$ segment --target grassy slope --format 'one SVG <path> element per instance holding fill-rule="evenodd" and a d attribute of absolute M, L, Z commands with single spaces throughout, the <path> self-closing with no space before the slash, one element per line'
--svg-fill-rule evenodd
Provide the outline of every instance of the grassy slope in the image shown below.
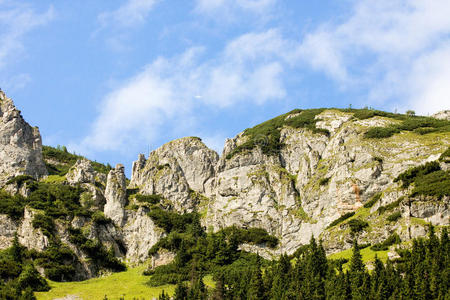
<path fill-rule="evenodd" d="M 388 258 L 388 257 L 387 253 L 390 251 L 374 251 L 369 248 L 371 247 L 366 247 L 368 248 L 361 249 L 360 252 L 362 256 L 362 259 L 365 264 L 371 263 L 375 261 L 375 255 L 377 255 L 380 260 L 384 262 L 386 262 Z M 350 260 L 352 256 L 353 250 L 352 248 L 336 253 L 332 254 L 327 257 L 330 259 L 340 259 L 344 258 Z M 349 262 L 347 262 L 347 263 L 343 265 L 344 270 L 346 270 L 349 266 Z"/>
<path fill-rule="evenodd" d="M 141 275 L 146 267 L 144 265 L 134 268 L 128 268 L 126 272 L 115 273 L 111 275 L 100 278 L 96 278 L 80 282 L 49 282 L 52 289 L 48 292 L 38 292 L 36 295 L 38 300 L 47 300 L 63 297 L 67 295 L 75 295 L 83 299 L 95 300 L 100 299 L 104 299 L 105 294 L 111 300 L 117 299 L 124 295 L 126 300 L 135 298 L 140 300 L 145 299 L 151 299 L 158 296 L 163 290 L 171 295 L 174 293 L 175 285 L 167 285 L 159 287 L 149 287 L 146 283 L 150 277 Z M 205 284 L 209 287 L 214 287 L 214 283 L 210 275 L 204 278 Z"/>

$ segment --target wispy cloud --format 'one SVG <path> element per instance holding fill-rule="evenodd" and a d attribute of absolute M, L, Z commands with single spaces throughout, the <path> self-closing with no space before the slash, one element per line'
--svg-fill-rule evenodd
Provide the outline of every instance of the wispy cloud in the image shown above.
<path fill-rule="evenodd" d="M 124 28 L 134 27 L 140 25 L 144 23 L 149 13 L 158 1 L 159 0 L 128 0 L 121 6 L 113 11 L 109 11 L 99 14 L 98 19 L 102 27 L 106 27 L 110 26 L 117 27 L 126 27 Z"/>
<path fill-rule="evenodd" d="M 83 151 L 118 150 L 122 147 L 136 145 L 145 141 L 149 142 L 160 136 L 163 125 L 166 131 L 175 130 L 181 124 L 196 124 L 197 118 L 194 108 L 213 109 L 228 107 L 237 103 L 246 102 L 258 104 L 283 99 L 286 93 L 281 77 L 288 62 L 287 58 L 279 53 L 286 53 L 286 43 L 281 37 L 278 31 L 270 30 L 266 32 L 244 35 L 232 41 L 216 57 L 204 59 L 206 49 L 200 47 L 189 49 L 181 55 L 171 58 L 160 57 L 154 61 L 141 72 L 105 97 L 98 117 L 95 121 L 92 130 L 82 143 Z"/>
<path fill-rule="evenodd" d="M 237 12 L 251 13 L 265 16 L 270 15 L 271 11 L 276 4 L 276 0 L 196 0 L 195 10 L 196 12 L 203 15 L 221 19 L 225 18 L 230 19 L 234 19 Z"/>
<path fill-rule="evenodd" d="M 32 6 L 14 1 L 0 1 L 0 69 L 4 67 L 9 63 L 13 62 L 23 56 L 26 52 L 23 45 L 23 40 L 25 35 L 37 27 L 46 24 L 54 18 L 55 13 L 53 8 L 51 5 L 44 13 L 36 13 Z"/>
<path fill-rule="evenodd" d="M 448 107 L 450 96 L 448 85 L 450 81 L 449 62 L 448 64 L 450 36 L 450 2 L 444 0 L 426 1 L 404 0 L 389 0 L 371 1 L 366 0 L 355 2 L 352 12 L 348 18 L 337 24 L 325 23 L 306 36 L 298 50 L 298 54 L 313 68 L 324 72 L 345 88 L 351 89 L 357 86 L 368 90 L 368 102 L 379 102 L 392 101 L 391 106 L 406 109 L 415 109 L 421 113 L 428 113 Z M 425 100 L 428 105 L 423 105 Z"/>

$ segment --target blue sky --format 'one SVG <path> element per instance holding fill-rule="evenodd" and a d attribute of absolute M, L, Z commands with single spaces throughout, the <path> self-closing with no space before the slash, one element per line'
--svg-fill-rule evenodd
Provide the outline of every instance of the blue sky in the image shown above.
<path fill-rule="evenodd" d="M 208 146 L 220 152 L 226 137 L 233 137 L 244 129 L 295 108 L 367 106 L 385 110 L 403 112 L 409 109 L 427 115 L 450 107 L 450 2 L 446 0 L 423 1 L 419 0 L 302 1 L 254 0 L 132 0 L 78 1 L 60 0 L 20 1 L 0 0 L 0 86 L 15 102 L 28 122 L 40 128 L 45 145 L 67 145 L 70 150 L 101 162 L 124 163 L 128 171 L 139 153 L 146 153 L 173 139 L 185 136 L 200 136 Z"/>

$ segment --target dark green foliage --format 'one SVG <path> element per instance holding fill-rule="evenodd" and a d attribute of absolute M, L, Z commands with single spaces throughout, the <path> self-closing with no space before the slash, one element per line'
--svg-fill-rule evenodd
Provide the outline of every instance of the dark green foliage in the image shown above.
<path fill-rule="evenodd" d="M 269 235 L 265 229 L 259 228 L 253 228 L 247 229 L 239 228 L 235 226 L 231 226 L 223 230 L 228 237 L 234 236 L 232 237 L 237 240 L 241 243 L 248 243 L 256 245 L 265 245 L 271 248 L 275 248 L 278 244 L 278 240 L 276 237 Z"/>
<path fill-rule="evenodd" d="M 446 151 L 443 152 L 440 156 L 439 160 L 442 161 L 446 162 L 450 162 L 450 147 L 448 147 Z"/>
<path fill-rule="evenodd" d="M 396 178 L 395 177 L 394 182 L 402 181 L 402 187 L 405 188 L 409 187 L 414 181 L 415 183 L 415 179 L 419 177 L 419 178 L 436 171 L 440 171 L 440 167 L 439 163 L 434 161 L 435 162 L 429 162 L 424 165 L 414 167 L 402 173 Z"/>
<path fill-rule="evenodd" d="M 248 136 L 248 141 L 241 145 L 235 148 L 232 152 L 227 155 L 226 159 L 231 159 L 236 154 L 247 150 L 251 150 L 257 147 L 261 148 L 262 152 L 267 155 L 277 155 L 283 146 L 283 145 L 280 141 L 280 131 L 283 126 L 289 126 L 295 128 L 307 128 L 313 131 L 315 133 L 328 134 L 330 133 L 326 130 L 316 128 L 315 123 L 319 120 L 315 120 L 315 116 L 321 113 L 324 109 L 319 109 L 301 110 L 297 109 L 285 114 L 284 114 L 260 124 L 252 128 L 249 128 L 244 131 L 244 136 Z M 286 119 L 288 116 L 298 114 L 298 115 Z"/>
<path fill-rule="evenodd" d="M 180 215 L 174 212 L 165 210 L 157 206 L 153 206 L 148 214 L 149 216 L 157 226 L 163 229 L 169 234 L 172 230 L 180 232 L 186 231 L 188 225 L 193 223 L 193 219 L 197 217 L 194 213 L 188 213 Z"/>
<path fill-rule="evenodd" d="M 378 193 L 374 195 L 369 201 L 364 204 L 365 209 L 366 208 L 371 208 L 380 198 L 381 200 L 382 194 L 383 193 Z"/>
<path fill-rule="evenodd" d="M 136 194 L 135 197 L 136 200 L 141 203 L 152 204 L 152 205 L 159 204 L 162 199 L 163 199 L 161 195 L 153 194 L 155 195 L 148 195 Z"/>
<path fill-rule="evenodd" d="M 369 224 L 365 221 L 358 219 L 353 219 L 347 222 L 350 227 L 351 233 L 357 233 L 361 231 L 365 228 L 369 226 Z"/>
<path fill-rule="evenodd" d="M 97 266 L 117 272 L 126 270 L 126 265 L 116 258 L 112 249 L 107 250 L 100 241 L 88 239 L 81 231 L 81 229 L 69 228 L 69 238 L 70 242 L 75 244 L 90 258 L 94 261 Z"/>
<path fill-rule="evenodd" d="M 6 214 L 12 218 L 13 219 L 17 220 L 23 217 L 24 209 L 25 206 L 27 202 L 25 198 L 19 194 L 14 196 L 12 196 L 6 192 L 2 189 L 0 189 L 0 213 L 2 214 Z"/>
<path fill-rule="evenodd" d="M 319 185 L 327 185 L 330 179 L 331 178 L 327 177 L 325 178 L 321 178 L 319 181 Z"/>
<path fill-rule="evenodd" d="M 415 182 L 414 187 L 411 193 L 411 196 L 423 195 L 437 197 L 435 198 L 441 199 L 442 197 L 450 195 L 450 172 L 448 171 L 439 170 L 416 179 Z"/>
<path fill-rule="evenodd" d="M 371 250 L 376 251 L 381 251 L 388 250 L 391 245 L 397 244 L 401 243 L 401 240 L 397 233 L 392 233 L 387 239 L 381 243 L 378 243 L 372 246 L 371 245 Z"/>
<path fill-rule="evenodd" d="M 330 228 L 337 225 L 338 224 L 353 216 L 356 213 L 354 212 L 351 212 L 347 213 L 343 215 L 337 219 L 332 222 L 327 228 Z"/>
<path fill-rule="evenodd" d="M 446 228 L 444 228 L 440 239 L 435 236 L 431 227 L 428 239 L 414 240 L 412 249 L 399 251 L 400 258 L 393 261 L 388 260 L 385 266 L 376 256 L 373 270 L 370 274 L 364 265 L 360 252 L 361 247 L 354 239 L 353 254 L 350 260 L 350 269 L 344 272 L 341 265 L 347 261 L 327 261 L 323 247 L 312 238 L 309 244 L 302 247 L 302 251 L 296 251 L 295 260 L 283 254 L 278 261 L 269 262 L 261 260 L 256 254 L 250 254 L 242 255 L 232 263 L 209 269 L 204 265 L 209 261 L 203 259 L 199 252 L 195 253 L 196 259 L 184 270 L 172 265 L 172 274 L 183 274 L 188 285 L 178 281 L 174 299 L 253 299 L 315 299 L 319 300 L 332 299 L 448 299 L 450 295 L 449 291 L 450 257 L 450 245 Z M 208 270 L 212 273 L 217 287 L 208 293 L 201 279 Z M 400 242 L 399 237 L 394 234 L 381 244 L 389 245 Z"/>
<path fill-rule="evenodd" d="M 435 118 L 419 116 L 409 116 L 389 115 L 385 116 L 393 118 L 403 121 L 400 124 L 390 125 L 386 127 L 373 127 L 368 130 L 365 134 L 365 138 L 387 138 L 393 136 L 393 135 L 402 131 L 412 131 L 422 135 L 427 134 L 433 132 L 446 132 L 450 131 L 450 121 L 442 120 L 435 119 Z"/>
<path fill-rule="evenodd" d="M 62 176 L 66 174 L 69 170 L 71 166 L 75 164 L 77 160 L 85 158 L 75 154 L 69 153 L 65 147 L 61 147 L 59 146 L 56 148 L 48 146 L 42 146 L 42 153 L 45 160 L 57 161 L 59 164 L 52 164 L 46 163 L 47 169 L 50 175 L 58 175 Z M 93 161 L 92 162 L 92 166 L 95 171 L 106 174 L 112 169 L 110 165 L 106 165 Z"/>
<path fill-rule="evenodd" d="M 395 212 L 387 217 L 386 219 L 391 222 L 395 222 L 401 217 L 401 213 L 402 212 L 398 211 L 396 212 Z"/>
<path fill-rule="evenodd" d="M 13 184 L 15 183 L 19 185 L 20 186 L 25 182 L 29 181 L 33 181 L 36 180 L 32 177 L 28 175 L 18 175 L 20 176 L 16 176 L 9 180 L 8 180 L 6 184 Z"/>
<path fill-rule="evenodd" d="M 369 138 L 387 138 L 392 136 L 395 134 L 400 132 L 397 128 L 391 127 L 371 127 L 364 135 L 364 137 Z"/>
<path fill-rule="evenodd" d="M 435 162 L 429 162 L 423 165 L 412 168 L 400 174 L 394 181 L 396 182 L 401 181 L 403 188 L 408 188 L 412 183 L 414 186 L 410 196 L 415 196 L 422 195 L 435 197 L 439 199 L 450 194 L 450 171 L 441 170 L 438 162 L 434 161 Z"/>
<path fill-rule="evenodd" d="M 385 117 L 391 118 L 399 120 L 403 120 L 407 119 L 405 115 L 397 114 L 377 110 L 369 109 L 345 109 L 342 111 L 351 112 L 352 112 L 354 117 L 361 120 L 371 118 L 376 116 Z"/>
<path fill-rule="evenodd" d="M 30 259 L 30 253 L 26 248 L 19 244 L 18 240 L 16 235 L 13 241 L 13 245 L 8 249 L 0 251 L 0 299 L 35 299 L 33 295 L 33 291 L 48 291 L 50 288 L 45 279 L 38 273 Z"/>
<path fill-rule="evenodd" d="M 39 213 L 34 216 L 32 223 L 33 228 L 37 229 L 40 228 L 43 234 L 50 238 L 51 237 L 53 236 L 53 232 L 55 228 L 55 226 L 53 220 L 50 216 L 45 215 L 41 213 Z"/>
<path fill-rule="evenodd" d="M 404 197 L 400 197 L 399 199 L 394 202 L 391 203 L 385 206 L 380 206 L 377 210 L 378 214 L 380 215 L 387 211 L 388 211 L 392 210 L 400 205 L 400 204 L 404 199 Z"/>
<path fill-rule="evenodd" d="M 17 284 L 19 289 L 21 290 L 25 290 L 26 288 L 30 288 L 34 291 L 46 291 L 50 290 L 50 288 L 47 282 L 38 272 L 32 264 L 26 264 L 24 267 L 22 272 L 17 279 Z"/>
<path fill-rule="evenodd" d="M 95 224 L 100 225 L 104 225 L 111 224 L 112 222 L 112 220 L 104 215 L 104 213 L 100 211 L 95 211 L 92 215 L 92 220 Z"/>
<path fill-rule="evenodd" d="M 32 255 L 35 259 L 36 264 L 44 268 L 45 274 L 46 277 L 54 281 L 71 281 L 75 280 L 75 266 L 80 263 L 77 258 L 70 248 L 66 245 L 59 243 L 53 243 L 41 253 L 35 253 Z"/>

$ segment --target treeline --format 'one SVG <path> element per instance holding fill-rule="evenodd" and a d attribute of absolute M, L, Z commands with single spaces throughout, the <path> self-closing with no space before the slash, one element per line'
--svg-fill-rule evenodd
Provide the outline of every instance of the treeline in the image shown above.
<path fill-rule="evenodd" d="M 450 256 L 450 247 L 447 230 L 444 229 L 439 239 L 435 234 L 431 227 L 428 239 L 417 239 L 413 241 L 412 249 L 397 250 L 400 257 L 393 260 L 388 260 L 385 264 L 376 257 L 371 272 L 367 269 L 363 262 L 358 245 L 354 243 L 352 256 L 348 267 L 343 266 L 348 260 L 327 260 L 323 246 L 312 238 L 309 245 L 303 247 L 292 256 L 282 255 L 278 261 L 269 262 L 262 260 L 258 255 L 248 256 L 245 261 L 238 261 L 214 272 L 215 289 L 208 290 L 202 280 L 202 272 L 197 263 L 192 264 L 188 282 L 178 282 L 173 299 L 281 299 L 365 299 L 373 300 L 384 299 L 450 299 L 450 288 L 449 284 L 450 272 L 449 262 Z M 162 294 L 158 299 L 171 299 L 167 294 Z"/>

